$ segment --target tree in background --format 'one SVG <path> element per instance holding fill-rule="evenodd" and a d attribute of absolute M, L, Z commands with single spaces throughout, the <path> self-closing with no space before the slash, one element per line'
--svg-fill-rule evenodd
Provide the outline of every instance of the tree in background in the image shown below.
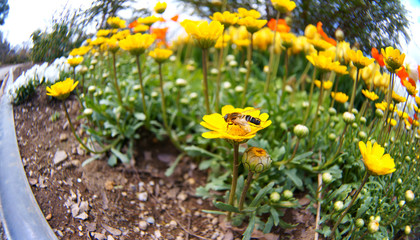
<path fill-rule="evenodd" d="M 133 0 L 95 0 L 92 4 L 90 8 L 84 12 L 86 24 L 96 21 L 97 28 L 105 28 L 106 24 L 106 20 L 110 17 L 117 16 L 117 13 L 121 10 L 133 8 L 129 5 L 135 1 Z"/>
<path fill-rule="evenodd" d="M 399 36 L 402 35 L 408 42 L 410 38 L 408 32 L 409 22 L 407 18 L 407 11 L 400 0 L 332 0 L 328 1 L 314 0 L 295 0 L 297 7 L 292 11 L 293 22 L 291 26 L 296 33 L 303 34 L 304 29 L 308 24 L 312 24 L 316 25 L 320 20 L 323 24 L 323 29 L 329 36 L 333 37 L 337 28 L 339 28 L 344 32 L 346 41 L 353 44 L 358 43 L 364 52 L 369 52 L 372 47 L 379 48 L 389 46 L 400 46 L 400 41 Z M 217 1 L 187 0 L 176 0 L 185 4 L 187 8 L 193 8 L 196 14 L 203 17 L 207 17 L 218 11 L 236 11 L 240 6 L 248 9 L 253 8 L 259 10 L 265 19 L 275 18 L 276 11 L 273 8 L 270 0 L 227 0 Z"/>
<path fill-rule="evenodd" d="M 82 10 L 79 9 L 75 10 L 65 8 L 61 14 L 54 14 L 61 17 L 57 19 L 53 19 L 52 30 L 50 31 L 46 30 L 42 31 L 37 29 L 32 35 L 33 47 L 31 51 L 31 55 L 32 61 L 36 62 L 51 61 L 62 56 L 68 55 L 72 49 L 80 46 L 88 37 L 84 30 L 85 30 L 85 24 L 82 17 Z"/>
<path fill-rule="evenodd" d="M 5 21 L 6 17 L 7 18 L 9 11 L 9 9 L 8 0 L 0 0 L 0 25 L 3 25 Z"/>

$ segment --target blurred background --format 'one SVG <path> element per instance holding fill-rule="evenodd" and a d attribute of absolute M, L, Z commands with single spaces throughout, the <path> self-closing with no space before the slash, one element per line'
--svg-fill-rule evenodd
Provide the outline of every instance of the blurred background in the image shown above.
<path fill-rule="evenodd" d="M 106 19 L 111 16 L 118 16 L 124 19 L 129 23 L 140 17 L 151 14 L 157 0 L 63 0 L 0 0 L 0 65 L 31 61 L 35 62 L 50 61 L 57 57 L 68 54 L 71 49 L 78 46 L 98 29 L 104 27 Z M 414 14 L 420 11 L 420 0 L 380 0 L 376 1 L 360 0 L 351 0 L 347 1 L 337 0 L 329 1 L 327 6 L 324 1 L 316 0 L 296 0 L 297 7 L 291 16 L 282 16 L 290 19 L 293 32 L 302 34 L 306 25 L 322 21 L 324 30 L 329 36 L 333 36 L 338 27 L 344 31 L 346 41 L 358 45 L 360 49 L 369 54 L 372 47 L 380 48 L 390 46 L 398 48 L 407 55 L 407 61 L 411 62 L 420 63 L 420 16 Z M 179 14 L 178 22 L 188 18 L 205 18 L 215 12 L 225 10 L 234 11 L 239 7 L 258 9 L 266 19 L 275 18 L 275 12 L 270 1 L 256 0 L 242 0 L 236 1 L 226 0 L 226 5 L 222 5 L 222 0 L 167 0 L 168 7 L 163 16 L 167 20 Z M 53 54 L 34 54 L 34 44 L 48 44 L 59 47 Z M 173 38 L 182 31 L 178 23 L 171 21 L 165 21 L 164 26 L 169 27 L 168 38 Z M 53 39 L 58 42 L 52 44 Z"/>

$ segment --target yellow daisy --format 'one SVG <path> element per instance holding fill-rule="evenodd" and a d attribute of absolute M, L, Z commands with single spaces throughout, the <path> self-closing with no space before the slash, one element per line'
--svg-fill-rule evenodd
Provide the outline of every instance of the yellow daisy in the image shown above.
<path fill-rule="evenodd" d="M 366 144 L 360 140 L 359 144 L 359 148 L 362 155 L 364 164 L 368 171 L 375 175 L 384 175 L 389 174 L 396 171 L 395 166 L 394 159 L 388 154 L 384 154 L 385 151 L 384 148 L 375 142 L 372 147 L 372 144 L 369 140 Z"/>
<path fill-rule="evenodd" d="M 58 82 L 54 84 L 50 87 L 46 87 L 47 93 L 46 92 L 47 95 L 55 97 L 61 100 L 65 100 L 75 88 L 78 84 L 78 81 L 74 83 L 74 80 L 70 78 L 67 78 L 66 80 L 59 82 Z"/>

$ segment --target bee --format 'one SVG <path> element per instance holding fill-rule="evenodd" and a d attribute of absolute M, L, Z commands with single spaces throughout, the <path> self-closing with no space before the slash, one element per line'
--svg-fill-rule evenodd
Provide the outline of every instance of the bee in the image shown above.
<path fill-rule="evenodd" d="M 261 124 L 261 120 L 258 118 L 253 117 L 250 115 L 244 114 L 251 111 L 259 110 L 257 109 L 250 109 L 250 110 L 242 112 L 234 112 L 226 114 L 223 118 L 228 124 L 227 128 L 230 125 L 236 125 L 238 126 L 247 133 L 251 132 L 251 127 L 249 123 L 251 123 L 255 126 L 259 126 Z"/>

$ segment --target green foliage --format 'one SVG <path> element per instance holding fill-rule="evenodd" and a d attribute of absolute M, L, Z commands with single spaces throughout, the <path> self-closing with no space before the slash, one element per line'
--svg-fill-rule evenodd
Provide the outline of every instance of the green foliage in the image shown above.
<path fill-rule="evenodd" d="M 21 63 L 25 62 L 29 60 L 29 51 L 25 48 L 23 48 L 15 49 L 11 47 L 9 42 L 4 37 L 2 32 L 0 32 L 0 66 L 6 64 L 12 64 Z"/>
<path fill-rule="evenodd" d="M 3 25 L 5 21 L 6 17 L 7 18 L 9 11 L 9 9 L 8 0 L 0 0 L 0 25 Z"/>
<path fill-rule="evenodd" d="M 343 31 L 345 36 L 345 40 L 353 44 L 358 43 L 361 50 L 369 53 L 372 47 L 380 48 L 394 45 L 399 46 L 401 42 L 399 36 L 402 35 L 408 41 L 410 38 L 408 31 L 409 25 L 409 21 L 407 17 L 408 12 L 400 0 L 383 1 L 353 0 L 347 1 L 335 0 L 326 2 L 318 0 L 296 0 L 296 8 L 291 12 L 292 22 L 292 31 L 302 34 L 305 28 L 309 24 L 316 25 L 320 20 L 323 24 L 323 28 L 328 36 L 335 38 L 335 32 L 338 27 Z M 186 7 L 193 7 L 195 13 L 202 17 L 207 17 L 218 11 L 229 11 L 234 12 L 240 7 L 248 9 L 256 9 L 262 13 L 262 18 L 268 19 L 275 18 L 277 13 L 269 0 L 226 0 L 226 4 L 223 10 L 223 5 L 214 5 L 212 1 L 190 0 L 178 0 L 186 5 Z"/>
<path fill-rule="evenodd" d="M 122 10 L 131 9 L 130 4 L 134 2 L 134 0 L 95 0 L 92 4 L 90 8 L 84 12 L 85 19 L 85 23 L 91 23 L 94 21 L 98 22 L 96 24 L 97 28 L 106 28 L 106 20 L 110 17 L 117 16 L 118 12 Z"/>
<path fill-rule="evenodd" d="M 33 44 L 33 48 L 31 50 L 31 58 L 33 62 L 51 62 L 55 59 L 67 55 L 72 49 L 81 45 L 88 37 L 83 30 L 85 25 L 81 22 L 80 10 L 63 10 L 63 12 L 60 19 L 54 19 L 51 31 L 45 30 L 43 31 L 37 30 L 31 35 Z"/>

